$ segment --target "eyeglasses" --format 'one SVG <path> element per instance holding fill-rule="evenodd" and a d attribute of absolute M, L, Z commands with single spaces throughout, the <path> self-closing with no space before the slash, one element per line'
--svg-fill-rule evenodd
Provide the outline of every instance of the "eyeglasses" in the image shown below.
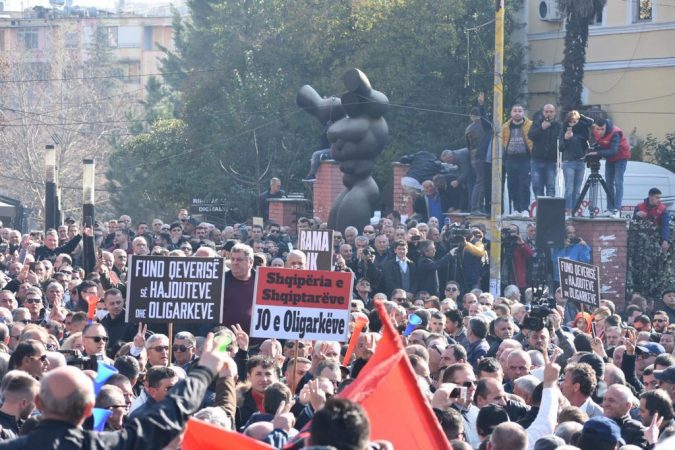
<path fill-rule="evenodd" d="M 126 404 L 124 405 L 111 405 L 106 408 L 106 409 L 111 410 L 115 408 L 120 408 L 127 409 L 127 405 Z"/>
<path fill-rule="evenodd" d="M 169 350 L 169 346 L 167 345 L 163 346 L 159 346 L 151 347 L 149 348 L 157 352 L 162 352 L 167 351 Z"/>
<path fill-rule="evenodd" d="M 405 301 L 408 299 L 406 298 L 392 298 L 393 301 L 402 302 L 400 301 Z"/>
<path fill-rule="evenodd" d="M 109 337 L 105 336 L 83 336 L 86 338 L 91 339 L 96 343 L 100 343 L 102 340 L 105 344 L 106 343 L 109 341 Z"/>
<path fill-rule="evenodd" d="M 462 384 L 463 387 L 470 388 L 476 385 L 477 384 L 476 381 L 467 381 L 463 383 Z"/>
<path fill-rule="evenodd" d="M 295 346 L 295 342 L 293 341 L 288 341 L 287 343 L 286 341 L 285 347 L 291 349 L 289 348 L 293 348 Z M 306 347 L 306 344 L 302 342 L 298 342 L 297 344 L 298 348 L 303 349 Z"/>
<path fill-rule="evenodd" d="M 271 229 L 270 228 L 269 233 L 274 234 L 278 233 L 280 231 L 275 229 Z"/>
<path fill-rule="evenodd" d="M 45 354 L 38 356 L 30 356 L 31 359 L 39 360 L 44 363 L 45 362 L 47 362 L 47 355 Z"/>
<path fill-rule="evenodd" d="M 42 300 L 37 298 L 28 298 L 24 300 L 24 303 L 29 304 L 38 304 L 42 302 Z"/>
<path fill-rule="evenodd" d="M 373 234 L 376 232 L 374 231 L 364 231 L 364 234 Z"/>
<path fill-rule="evenodd" d="M 188 350 L 194 348 L 191 346 L 179 345 L 175 345 L 172 347 L 174 352 L 187 352 Z M 161 350 L 156 350 L 159 351 Z"/>
<path fill-rule="evenodd" d="M 450 288 L 446 288 L 445 291 L 447 291 L 454 292 L 458 290 L 456 287 L 448 287 Z"/>

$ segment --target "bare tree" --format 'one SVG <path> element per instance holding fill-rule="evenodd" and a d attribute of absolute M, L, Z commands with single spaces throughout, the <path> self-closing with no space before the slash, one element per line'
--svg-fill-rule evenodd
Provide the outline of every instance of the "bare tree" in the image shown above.
<path fill-rule="evenodd" d="M 114 139 L 125 139 L 132 121 L 127 118 L 143 85 L 134 85 L 134 90 L 117 76 L 122 74 L 106 52 L 102 35 L 93 40 L 92 44 L 86 47 L 72 38 L 78 36 L 67 21 L 52 28 L 44 48 L 20 48 L 8 54 L 7 58 L 0 62 L 0 79 L 4 80 L 0 105 L 2 116 L 0 135 L 0 157 L 4 163 L 0 177 L 0 191 L 19 200 L 26 206 L 35 209 L 39 220 L 44 217 L 44 185 L 45 181 L 44 150 L 46 144 L 56 144 L 58 173 L 57 180 L 62 189 L 62 207 L 64 211 L 79 210 L 81 203 L 81 167 L 83 158 L 96 158 L 99 165 L 98 173 L 102 173 Z M 97 202 L 99 209 L 105 209 L 107 194 L 101 189 L 97 189 Z M 101 175 L 101 186 L 105 183 Z"/>

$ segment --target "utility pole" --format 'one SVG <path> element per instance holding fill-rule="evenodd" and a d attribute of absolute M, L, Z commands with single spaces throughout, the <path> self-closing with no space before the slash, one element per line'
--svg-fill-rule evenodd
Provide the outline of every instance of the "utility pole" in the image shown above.
<path fill-rule="evenodd" d="M 490 266 L 490 292 L 496 297 L 501 294 L 501 227 L 502 205 L 502 154 L 501 131 L 503 112 L 503 82 L 504 48 L 504 27 L 505 11 L 504 0 L 496 0 L 494 68 L 493 97 L 493 129 L 492 152 L 492 174 L 491 223 Z"/>

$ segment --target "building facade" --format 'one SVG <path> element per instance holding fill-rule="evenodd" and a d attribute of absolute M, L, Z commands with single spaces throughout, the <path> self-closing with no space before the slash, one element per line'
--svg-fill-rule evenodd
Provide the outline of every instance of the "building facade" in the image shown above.
<path fill-rule="evenodd" d="M 675 0 L 608 0 L 602 14 L 598 15 L 590 26 L 582 101 L 589 106 L 598 106 L 608 113 L 618 126 L 641 137 L 651 134 L 661 140 L 666 133 L 675 132 L 675 84 Z M 561 16 L 557 10 L 558 0 L 527 0 L 523 14 L 526 20 L 529 70 L 527 84 L 530 115 L 547 103 L 557 104 L 563 55 L 565 26 Z"/>

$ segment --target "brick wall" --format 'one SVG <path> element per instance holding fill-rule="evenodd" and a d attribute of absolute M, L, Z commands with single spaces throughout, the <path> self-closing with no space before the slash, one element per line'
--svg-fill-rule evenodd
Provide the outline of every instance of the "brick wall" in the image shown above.
<path fill-rule="evenodd" d="M 404 193 L 401 183 L 401 178 L 405 176 L 407 173 L 409 166 L 408 164 L 392 163 L 393 173 L 393 208 L 398 211 L 401 215 L 407 215 L 409 218 L 413 213 L 413 205 L 414 199 L 411 195 Z"/>
<path fill-rule="evenodd" d="M 342 182 L 342 173 L 339 169 L 339 165 L 338 161 L 328 160 L 321 162 L 316 174 L 316 180 L 313 186 L 313 211 L 314 217 L 319 217 L 323 222 L 327 222 L 332 204 L 335 199 L 345 188 Z"/>
<path fill-rule="evenodd" d="M 308 200 L 302 199 L 292 199 L 283 198 L 279 199 L 269 199 L 269 220 L 279 224 L 282 226 L 289 226 L 293 232 L 297 226 L 297 219 L 302 216 L 306 215 L 306 207 L 308 203 Z"/>
<path fill-rule="evenodd" d="M 625 301 L 627 268 L 627 241 L 628 233 L 626 219 L 594 218 L 595 219 L 573 218 L 570 223 L 576 228 L 576 234 L 589 244 L 592 248 L 592 264 L 600 267 L 600 277 L 602 298 L 615 302 L 618 310 L 623 310 Z"/>

